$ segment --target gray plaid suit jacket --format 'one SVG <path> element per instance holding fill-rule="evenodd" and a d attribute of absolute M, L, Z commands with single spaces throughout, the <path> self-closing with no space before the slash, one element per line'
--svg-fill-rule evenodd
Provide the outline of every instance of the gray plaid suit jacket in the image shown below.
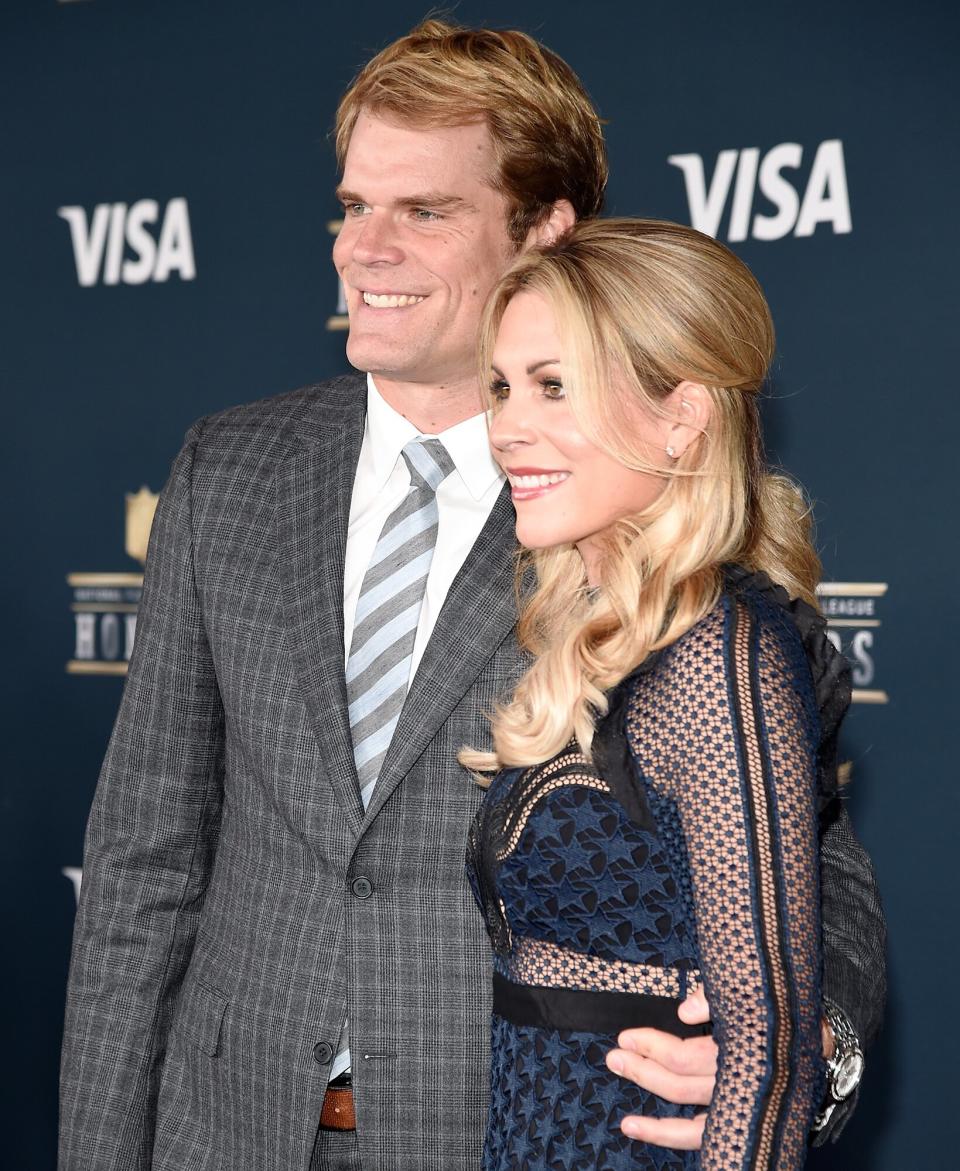
<path fill-rule="evenodd" d="M 455 761 L 459 747 L 489 743 L 484 714 L 517 677 L 521 659 L 514 639 L 513 518 L 508 494 L 502 494 L 447 599 L 410 690 L 380 781 L 364 814 L 354 769 L 343 669 L 342 574 L 351 492 L 364 426 L 365 380 L 351 376 L 215 415 L 194 425 L 166 486 L 154 525 L 137 637 L 124 696 L 91 811 L 69 986 L 62 1069 L 60 1171 L 307 1171 L 341 1018 L 349 1014 L 362 1166 L 379 1171 L 471 1171 L 478 1166 L 487 1100 L 490 952 L 464 876 L 465 833 L 482 794 Z M 882 932 L 869 863 L 843 819 L 824 849 L 825 899 L 831 932 L 828 989 L 867 1037 L 875 1029 L 882 998 Z"/>

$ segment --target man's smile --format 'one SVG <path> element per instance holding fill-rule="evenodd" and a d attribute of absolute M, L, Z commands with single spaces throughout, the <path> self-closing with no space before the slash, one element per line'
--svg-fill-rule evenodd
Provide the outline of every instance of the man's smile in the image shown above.
<path fill-rule="evenodd" d="M 422 295 L 392 292 L 386 293 L 376 293 L 363 290 L 361 294 L 363 303 L 369 307 L 377 309 L 383 309 L 404 308 L 421 303 L 426 298 Z"/>

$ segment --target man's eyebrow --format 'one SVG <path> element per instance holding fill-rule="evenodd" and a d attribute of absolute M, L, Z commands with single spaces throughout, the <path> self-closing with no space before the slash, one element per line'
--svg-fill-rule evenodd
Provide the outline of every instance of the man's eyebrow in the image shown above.
<path fill-rule="evenodd" d="M 403 208 L 424 208 L 441 211 L 475 211 L 477 207 L 461 197 L 433 192 L 427 192 L 403 197 L 394 201 L 394 205 Z M 335 191 L 335 198 L 340 202 L 346 204 L 366 202 L 361 195 L 342 186 L 338 186 Z"/>
<path fill-rule="evenodd" d="M 340 202 L 345 203 L 360 203 L 364 202 L 361 196 L 356 193 L 349 190 L 342 186 L 338 186 L 335 190 L 334 194 L 336 199 Z"/>
<path fill-rule="evenodd" d="M 461 197 L 433 192 L 428 192 L 404 197 L 396 200 L 396 205 L 402 207 L 422 207 L 436 210 L 455 211 L 469 211 L 476 210 L 476 206 Z"/>

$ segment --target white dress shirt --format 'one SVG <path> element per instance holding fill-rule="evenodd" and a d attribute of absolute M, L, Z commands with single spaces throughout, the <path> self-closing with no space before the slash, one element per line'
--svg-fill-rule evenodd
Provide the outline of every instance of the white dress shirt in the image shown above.
<path fill-rule="evenodd" d="M 505 480 L 490 451 L 486 416 L 481 413 L 438 434 L 456 468 L 439 486 L 436 495 L 439 517 L 438 536 L 413 650 L 410 679 L 414 676 L 448 591 L 487 520 Z M 352 494 L 344 568 L 344 639 L 347 659 L 350 651 L 356 607 L 364 575 L 387 517 L 402 501 L 410 486 L 410 472 L 400 454 L 404 445 L 422 433 L 383 399 L 368 373 L 365 429 Z"/>

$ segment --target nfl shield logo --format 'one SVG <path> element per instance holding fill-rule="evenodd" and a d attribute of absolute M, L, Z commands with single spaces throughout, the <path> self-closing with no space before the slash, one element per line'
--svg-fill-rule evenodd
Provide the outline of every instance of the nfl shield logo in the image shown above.
<path fill-rule="evenodd" d="M 146 558 L 151 528 L 159 497 L 144 486 L 135 494 L 126 493 L 126 523 L 125 550 L 129 556 L 143 564 Z"/>

